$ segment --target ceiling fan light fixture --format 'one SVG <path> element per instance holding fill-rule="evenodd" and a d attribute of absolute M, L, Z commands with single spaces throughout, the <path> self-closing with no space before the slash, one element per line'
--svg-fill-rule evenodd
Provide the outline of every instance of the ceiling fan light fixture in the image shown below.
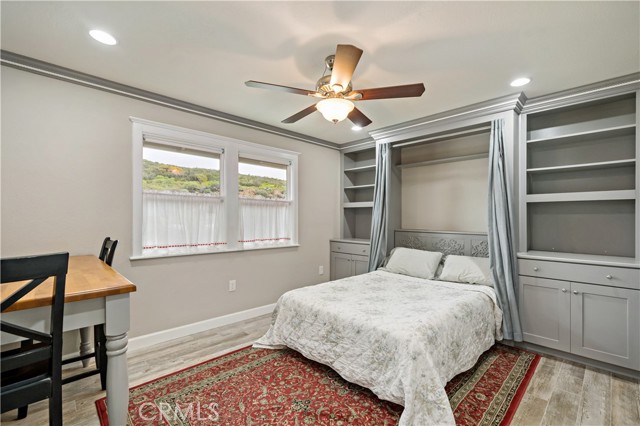
<path fill-rule="evenodd" d="M 351 101 L 340 98 L 329 98 L 321 101 L 316 104 L 316 107 L 321 113 L 325 119 L 335 124 L 346 119 L 350 112 L 354 109 L 355 105 Z"/>

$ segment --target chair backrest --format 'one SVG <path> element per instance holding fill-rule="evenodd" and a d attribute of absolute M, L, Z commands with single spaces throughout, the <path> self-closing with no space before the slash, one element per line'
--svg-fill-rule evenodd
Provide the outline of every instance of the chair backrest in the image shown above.
<path fill-rule="evenodd" d="M 10 408 L 11 404 L 16 403 L 24 404 L 24 398 L 36 398 L 44 385 L 36 388 L 32 378 L 20 379 L 22 382 L 12 384 L 10 391 L 4 388 L 5 376 L 10 377 L 14 371 L 26 368 L 32 365 L 45 362 L 49 365 L 46 374 L 54 384 L 61 379 L 62 341 L 64 306 L 64 296 L 69 257 L 69 253 L 58 253 L 46 255 L 0 259 L 0 279 L 3 286 L 19 282 L 14 291 L 1 302 L 1 312 L 5 312 L 26 295 L 49 279 L 53 277 L 50 329 L 44 332 L 1 320 L 0 327 L 2 332 L 22 338 L 40 342 L 32 346 L 29 350 L 16 351 L 9 351 L 2 354 L 2 362 L 0 368 L 3 378 L 2 412 Z M 21 391 L 19 383 L 23 383 L 28 388 Z"/>
<path fill-rule="evenodd" d="M 100 260 L 104 261 L 107 265 L 112 266 L 113 259 L 118 242 L 118 240 L 111 240 L 110 237 L 106 237 L 103 242 L 100 252 L 99 257 Z"/>

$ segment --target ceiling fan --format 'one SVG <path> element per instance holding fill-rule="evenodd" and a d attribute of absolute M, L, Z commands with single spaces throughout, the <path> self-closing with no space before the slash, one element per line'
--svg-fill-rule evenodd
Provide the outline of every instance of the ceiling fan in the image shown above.
<path fill-rule="evenodd" d="M 371 120 L 355 107 L 353 101 L 410 97 L 419 97 L 425 92 L 424 83 L 368 89 L 353 90 L 351 81 L 353 73 L 364 51 L 352 45 L 338 44 L 335 55 L 330 55 L 325 59 L 326 69 L 330 71 L 329 75 L 324 75 L 317 81 L 315 91 L 302 89 L 250 80 L 245 82 L 247 86 L 281 91 L 320 98 L 319 102 L 285 119 L 282 123 L 294 123 L 317 110 L 329 121 L 337 123 L 347 118 L 357 126 L 361 128 L 371 124 Z"/>

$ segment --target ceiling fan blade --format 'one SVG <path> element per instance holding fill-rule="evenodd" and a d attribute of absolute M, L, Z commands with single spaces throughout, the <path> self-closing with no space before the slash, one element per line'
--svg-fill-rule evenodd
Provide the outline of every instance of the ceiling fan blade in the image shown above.
<path fill-rule="evenodd" d="M 362 100 L 385 99 L 392 98 L 415 97 L 419 97 L 424 93 L 425 89 L 423 82 L 422 83 L 414 84 L 368 89 L 358 90 L 350 93 L 349 96 L 353 93 L 358 93 L 361 95 L 360 99 L 354 98 L 354 100 Z"/>
<path fill-rule="evenodd" d="M 316 105 L 315 104 L 289 117 L 284 120 L 282 120 L 282 123 L 289 124 L 294 123 L 312 113 L 317 110 L 316 109 Z"/>
<path fill-rule="evenodd" d="M 348 118 L 352 123 L 359 127 L 363 128 L 367 126 L 373 122 L 359 110 L 355 108 L 349 113 Z"/>
<path fill-rule="evenodd" d="M 334 89 L 336 93 L 346 90 L 352 78 L 353 73 L 358 63 L 363 52 L 362 50 L 352 45 L 337 45 L 334 63 L 330 81 L 330 85 L 333 89 L 334 85 L 340 85 L 340 90 Z"/>
<path fill-rule="evenodd" d="M 274 90 L 290 93 L 303 95 L 308 96 L 315 96 L 317 92 L 308 90 L 279 85 L 261 82 L 251 80 L 244 82 L 246 86 L 250 87 Z"/>

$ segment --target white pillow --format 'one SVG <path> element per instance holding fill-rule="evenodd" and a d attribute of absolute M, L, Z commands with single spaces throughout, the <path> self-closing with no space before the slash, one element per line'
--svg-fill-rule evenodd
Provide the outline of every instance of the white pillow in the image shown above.
<path fill-rule="evenodd" d="M 441 274 L 440 273 L 439 280 L 445 281 L 493 286 L 494 285 L 493 276 L 490 269 L 490 263 L 489 258 L 452 255 L 448 255 Z"/>
<path fill-rule="evenodd" d="M 442 253 L 398 247 L 393 250 L 387 263 L 384 268 L 379 268 L 385 271 L 395 273 L 426 279 L 433 279 L 435 275 Z"/>

